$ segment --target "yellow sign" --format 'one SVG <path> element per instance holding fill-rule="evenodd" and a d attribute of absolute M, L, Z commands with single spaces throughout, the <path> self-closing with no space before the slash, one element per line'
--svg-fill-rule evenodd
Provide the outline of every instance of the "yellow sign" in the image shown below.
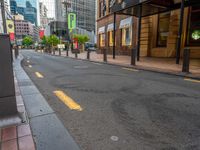
<path fill-rule="evenodd" d="M 14 22 L 11 20 L 6 20 L 7 32 L 10 33 L 14 33 Z"/>

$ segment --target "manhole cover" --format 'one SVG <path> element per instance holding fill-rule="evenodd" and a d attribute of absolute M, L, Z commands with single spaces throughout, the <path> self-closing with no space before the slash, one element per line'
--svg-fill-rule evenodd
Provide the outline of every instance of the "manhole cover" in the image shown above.
<path fill-rule="evenodd" d="M 74 66 L 75 69 L 84 69 L 88 68 L 88 66 Z"/>
<path fill-rule="evenodd" d="M 116 136 L 111 136 L 110 138 L 112 141 L 116 142 L 120 139 Z"/>

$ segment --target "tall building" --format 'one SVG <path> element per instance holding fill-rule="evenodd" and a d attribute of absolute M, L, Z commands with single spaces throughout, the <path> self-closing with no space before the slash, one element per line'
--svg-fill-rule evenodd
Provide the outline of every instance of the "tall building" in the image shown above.
<path fill-rule="evenodd" d="M 77 14 L 77 27 L 88 30 L 89 31 L 95 31 L 95 13 L 96 9 L 95 11 L 96 6 L 95 8 L 96 1 L 94 0 L 70 0 L 72 10 L 68 10 L 74 12 Z"/>
<path fill-rule="evenodd" d="M 47 14 L 48 10 L 46 6 L 46 4 L 45 6 L 43 2 L 41 2 L 39 3 L 40 13 L 40 25 L 42 29 L 43 27 L 43 29 L 47 26 L 49 22 L 48 21 Z"/>
<path fill-rule="evenodd" d="M 46 7 L 48 11 L 47 12 L 47 17 L 50 18 L 55 19 L 55 12 L 56 14 L 55 9 L 56 0 L 40 0 L 40 2 L 44 4 Z"/>
<path fill-rule="evenodd" d="M 20 14 L 24 16 L 25 20 L 29 21 L 33 24 L 38 25 L 39 15 L 38 17 L 39 13 L 39 9 L 38 6 L 39 8 L 38 0 L 10 0 L 10 9 L 12 14 Z"/>

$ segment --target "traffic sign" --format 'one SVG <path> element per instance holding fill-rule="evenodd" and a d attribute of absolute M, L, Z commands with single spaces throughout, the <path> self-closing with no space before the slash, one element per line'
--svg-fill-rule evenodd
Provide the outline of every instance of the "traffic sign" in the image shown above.
<path fill-rule="evenodd" d="M 68 29 L 71 30 L 76 28 L 76 14 L 74 13 L 69 13 L 68 16 Z"/>

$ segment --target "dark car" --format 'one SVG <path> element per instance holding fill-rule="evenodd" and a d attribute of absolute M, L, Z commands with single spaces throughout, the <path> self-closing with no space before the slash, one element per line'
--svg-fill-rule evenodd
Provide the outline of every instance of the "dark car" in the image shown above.
<path fill-rule="evenodd" d="M 85 42 L 85 50 L 96 51 L 95 44 L 87 42 L 86 44 Z"/>

